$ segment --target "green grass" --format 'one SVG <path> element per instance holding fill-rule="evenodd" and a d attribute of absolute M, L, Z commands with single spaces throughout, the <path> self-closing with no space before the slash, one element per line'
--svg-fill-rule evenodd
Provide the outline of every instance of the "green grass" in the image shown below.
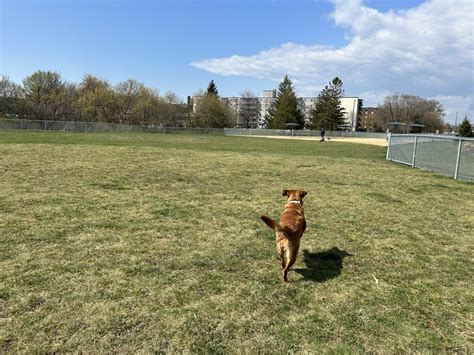
<path fill-rule="evenodd" d="M 386 161 L 384 147 L 331 142 L 295 141 L 238 137 L 104 133 L 4 132 L 0 132 L 0 283 L 0 352 L 123 352 L 152 351 L 175 352 L 314 352 L 473 352 L 472 323 L 473 310 L 472 265 L 474 210 L 474 185 Z M 303 238 L 300 253 L 287 284 L 281 283 L 273 233 L 258 219 L 261 213 L 277 218 L 283 208 L 282 188 L 300 187 L 309 191 L 304 208 L 309 227 Z"/>

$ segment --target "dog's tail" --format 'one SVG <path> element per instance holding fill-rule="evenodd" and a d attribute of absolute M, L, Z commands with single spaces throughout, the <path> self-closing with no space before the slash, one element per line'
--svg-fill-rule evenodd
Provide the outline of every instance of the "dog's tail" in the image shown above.
<path fill-rule="evenodd" d="M 272 229 L 278 232 L 281 232 L 285 234 L 293 232 L 292 231 L 291 229 L 285 226 L 281 226 L 281 225 L 276 223 L 274 220 L 266 216 L 261 216 L 261 219 Z"/>
<path fill-rule="evenodd" d="M 268 226 L 272 229 L 275 230 L 277 223 L 273 220 L 270 218 L 266 216 L 261 216 L 261 218 L 265 223 Z"/>

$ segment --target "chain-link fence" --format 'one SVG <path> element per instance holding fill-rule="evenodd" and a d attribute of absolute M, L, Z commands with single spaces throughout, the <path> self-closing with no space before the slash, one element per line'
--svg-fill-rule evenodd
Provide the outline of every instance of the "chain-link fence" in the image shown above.
<path fill-rule="evenodd" d="M 288 129 L 284 130 L 264 129 L 228 128 L 223 129 L 203 128 L 168 127 L 152 125 L 143 126 L 95 122 L 62 121 L 40 120 L 13 119 L 0 119 L 0 129 L 54 131 L 93 132 L 100 131 L 135 132 L 166 133 L 186 133 L 246 136 L 287 136 L 310 137 L 320 137 L 320 130 L 294 130 Z M 381 133 L 358 132 L 346 131 L 326 131 L 326 137 L 335 137 L 380 138 L 385 139 L 387 134 Z"/>
<path fill-rule="evenodd" d="M 224 129 L 202 128 L 168 127 L 152 125 L 145 126 L 118 124 L 98 122 L 57 121 L 41 120 L 13 119 L 0 120 L 0 130 L 25 130 L 48 131 L 60 131 L 83 132 L 138 132 L 161 133 L 184 133 L 207 134 L 224 135 Z"/>
<path fill-rule="evenodd" d="M 426 170 L 436 172 L 459 179 L 469 181 L 474 181 L 474 138 L 454 137 L 450 136 L 426 135 L 392 134 L 390 137 L 387 152 L 387 160 L 390 160 Z"/>
<path fill-rule="evenodd" d="M 387 151 L 387 159 L 412 166 L 454 177 L 454 178 L 469 181 L 474 181 L 474 138 L 465 138 L 434 135 L 391 134 Z M 260 129 L 230 128 L 221 129 L 203 128 L 168 127 L 150 125 L 146 126 L 141 126 L 96 122 L 59 121 L 16 119 L 0 119 L 0 130 L 25 130 L 48 131 L 97 132 L 113 131 L 118 132 L 180 133 L 195 134 L 262 136 L 307 136 L 318 137 L 320 132 L 316 130 L 282 130 Z M 386 138 L 385 133 L 326 131 L 326 136 L 335 137 L 382 138 Z"/>

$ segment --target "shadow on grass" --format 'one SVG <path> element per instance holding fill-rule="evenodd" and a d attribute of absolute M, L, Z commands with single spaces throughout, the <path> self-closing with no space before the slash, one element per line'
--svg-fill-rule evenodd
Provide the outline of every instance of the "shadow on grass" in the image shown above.
<path fill-rule="evenodd" d="M 303 250 L 303 260 L 307 267 L 293 270 L 302 275 L 305 280 L 316 282 L 324 282 L 339 276 L 343 267 L 343 259 L 348 256 L 352 256 L 354 255 L 335 247 L 325 251 L 313 253 L 307 250 Z"/>

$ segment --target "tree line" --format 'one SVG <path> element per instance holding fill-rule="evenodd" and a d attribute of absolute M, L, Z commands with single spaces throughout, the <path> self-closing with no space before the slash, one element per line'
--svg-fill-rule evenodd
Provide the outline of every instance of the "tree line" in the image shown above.
<path fill-rule="evenodd" d="M 170 126 L 176 126 L 185 125 L 189 120 L 189 109 L 179 98 L 175 93 L 168 92 L 161 96 L 156 89 L 150 88 L 135 79 L 131 79 L 112 85 L 109 81 L 87 73 L 78 84 L 65 82 L 57 72 L 39 70 L 28 76 L 19 85 L 5 76 L 0 76 L 0 115 L 12 115 L 27 118 L 43 120 L 62 120 L 102 122 L 138 125 L 160 124 Z"/>
<path fill-rule="evenodd" d="M 38 119 L 86 121 L 142 125 L 184 126 L 221 128 L 235 126 L 237 123 L 244 127 L 251 127 L 251 121 L 260 115 L 260 102 L 250 91 L 244 91 L 239 99 L 239 106 L 237 110 L 231 109 L 228 99 L 220 97 L 214 79 L 210 82 L 206 90 L 200 90 L 193 96 L 197 99 L 193 107 L 184 102 L 175 94 L 170 91 L 161 96 L 157 90 L 146 86 L 137 80 L 131 79 L 113 85 L 109 81 L 87 73 L 78 84 L 65 82 L 57 72 L 38 70 L 24 79 L 20 85 L 0 74 L 0 115 L 12 114 L 16 116 Z M 278 86 L 277 94 L 263 120 L 267 129 L 305 128 L 314 129 L 338 130 L 347 125 L 351 125 L 355 122 L 345 122 L 344 113 L 340 100 L 344 95 L 343 82 L 339 77 L 335 77 L 321 90 L 307 118 L 301 111 L 292 81 L 286 75 Z M 373 131 L 386 132 L 387 122 L 396 121 L 407 125 L 414 124 L 423 125 L 426 132 L 442 131 L 444 127 L 443 121 L 444 111 L 442 106 L 438 101 L 405 94 L 393 94 L 386 97 L 383 103 L 379 104 L 371 127 Z M 362 100 L 359 99 L 358 122 L 361 118 Z"/>
<path fill-rule="evenodd" d="M 79 84 L 71 83 L 64 81 L 58 72 L 38 70 L 24 79 L 20 85 L 5 76 L 0 76 L 0 115 L 45 120 L 55 120 L 101 122 L 135 125 L 158 125 L 180 127 L 184 126 L 214 128 L 233 127 L 236 121 L 236 114 L 219 98 L 217 88 L 213 80 L 209 84 L 207 91 L 198 91 L 194 96 L 200 96 L 193 113 L 193 108 L 172 92 L 167 92 L 163 95 L 159 94 L 158 90 L 146 86 L 133 78 L 113 85 L 107 80 L 88 74 L 84 76 Z"/>

